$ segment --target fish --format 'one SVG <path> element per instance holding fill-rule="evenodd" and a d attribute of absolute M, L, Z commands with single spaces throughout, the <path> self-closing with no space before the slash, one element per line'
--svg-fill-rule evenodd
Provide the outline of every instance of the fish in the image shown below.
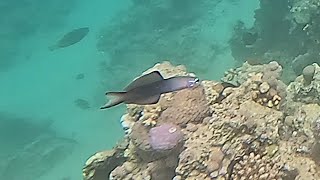
<path fill-rule="evenodd" d="M 256 32 L 244 32 L 242 35 L 242 43 L 247 47 L 252 47 L 257 40 L 258 38 L 258 33 Z"/>
<path fill-rule="evenodd" d="M 88 34 L 89 30 L 89 28 L 87 27 L 83 27 L 81 28 L 75 29 L 67 33 L 55 44 L 49 47 L 49 50 L 52 51 L 62 48 L 64 48 L 75 44 L 79 42 Z"/>
<path fill-rule="evenodd" d="M 99 108 L 102 109 L 106 109 L 118 105 L 122 103 L 129 104 L 145 105 L 156 104 L 159 100 L 162 94 L 181 90 L 189 88 L 193 88 L 199 85 L 201 81 L 197 77 L 189 76 L 176 76 L 165 79 L 163 77 L 159 71 L 153 71 L 138 78 L 134 80 L 126 87 L 125 87 L 123 91 L 117 92 L 106 92 L 106 95 L 109 100 L 106 104 Z"/>
<path fill-rule="evenodd" d="M 81 73 L 77 74 L 75 78 L 76 80 L 80 80 L 85 78 L 85 74 L 84 73 Z"/>
<path fill-rule="evenodd" d="M 74 101 L 75 105 L 81 109 L 86 110 L 84 109 L 89 109 L 90 107 L 90 105 L 88 101 L 80 98 L 79 98 Z"/>

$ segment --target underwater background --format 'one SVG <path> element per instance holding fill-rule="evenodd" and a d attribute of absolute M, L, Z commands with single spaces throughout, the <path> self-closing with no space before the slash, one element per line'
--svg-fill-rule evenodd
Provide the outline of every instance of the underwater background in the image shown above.
<path fill-rule="evenodd" d="M 314 0 L 305 4 L 297 0 L 283 1 L 267 0 L 167 0 L 155 1 L 143 0 L 101 1 L 60 0 L 52 1 L 30 0 L 2 0 L 0 4 L 0 48 L 0 144 L 0 179 L 15 180 L 75 180 L 82 179 L 82 169 L 87 159 L 96 152 L 111 149 L 124 137 L 125 133 L 120 122 L 121 117 L 126 111 L 125 104 L 103 111 L 99 109 L 106 101 L 105 92 L 121 90 L 133 79 L 149 68 L 160 62 L 167 61 L 175 65 L 183 65 L 201 79 L 219 80 L 225 78 L 225 72 L 242 65 L 246 61 L 252 65 L 267 63 L 276 60 L 283 67 L 282 82 L 289 83 L 301 74 L 305 66 L 318 61 L 318 37 L 316 24 L 320 22 L 313 17 L 318 15 L 320 3 Z M 81 37 L 74 35 L 63 44 L 60 40 L 69 32 L 85 26 L 90 30 Z M 54 50 L 49 48 L 55 46 Z"/>

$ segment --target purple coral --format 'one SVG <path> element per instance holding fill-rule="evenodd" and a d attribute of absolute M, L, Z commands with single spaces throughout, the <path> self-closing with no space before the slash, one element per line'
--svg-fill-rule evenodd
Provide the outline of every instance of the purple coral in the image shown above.
<path fill-rule="evenodd" d="M 183 139 L 183 133 L 182 133 L 180 128 L 177 126 L 173 124 L 164 124 L 150 129 L 149 134 L 149 142 L 152 148 L 155 150 L 163 151 L 164 150 L 170 150 L 177 146 Z"/>

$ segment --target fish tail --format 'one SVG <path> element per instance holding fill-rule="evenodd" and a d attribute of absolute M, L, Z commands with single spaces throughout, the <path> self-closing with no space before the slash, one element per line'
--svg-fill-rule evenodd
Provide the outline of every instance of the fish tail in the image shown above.
<path fill-rule="evenodd" d="M 124 102 L 125 98 L 125 96 L 126 92 L 107 92 L 106 95 L 109 100 L 106 104 L 101 107 L 100 108 L 100 109 L 104 109 L 112 107 L 117 105 L 123 102 Z"/>

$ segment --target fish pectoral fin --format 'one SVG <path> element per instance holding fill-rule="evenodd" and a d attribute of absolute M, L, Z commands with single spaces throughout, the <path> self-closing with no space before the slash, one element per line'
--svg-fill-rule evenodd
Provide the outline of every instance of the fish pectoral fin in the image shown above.
<path fill-rule="evenodd" d="M 142 105 L 155 104 L 160 100 L 161 94 L 153 96 L 152 96 L 139 99 L 136 99 L 133 103 L 135 104 Z"/>
<path fill-rule="evenodd" d="M 146 74 L 136 79 L 132 82 L 123 90 L 128 91 L 129 91 L 135 88 L 145 85 L 150 84 L 155 82 L 160 81 L 164 79 L 162 76 L 159 71 L 154 71 L 148 74 Z"/>
<path fill-rule="evenodd" d="M 109 100 L 106 104 L 101 107 L 100 108 L 100 109 L 104 109 L 112 107 L 117 105 L 123 102 L 124 102 L 125 98 L 124 95 L 125 97 L 126 92 L 107 92 L 106 95 Z"/>

